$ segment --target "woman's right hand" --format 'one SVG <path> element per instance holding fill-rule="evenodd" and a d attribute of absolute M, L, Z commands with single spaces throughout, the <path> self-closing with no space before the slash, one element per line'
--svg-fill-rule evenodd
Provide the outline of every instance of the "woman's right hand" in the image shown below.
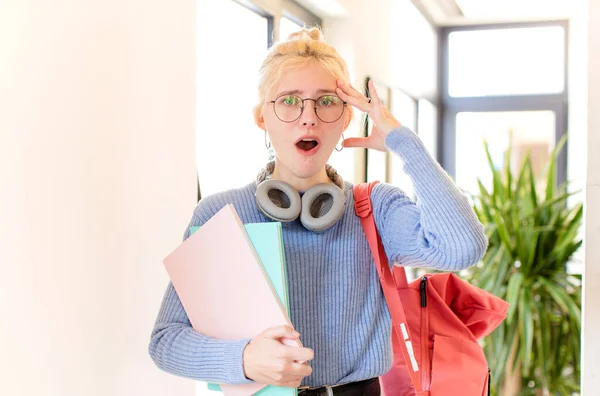
<path fill-rule="evenodd" d="M 283 344 L 281 339 L 298 340 L 300 334 L 288 326 L 280 326 L 268 329 L 250 341 L 244 350 L 243 355 L 244 374 L 248 378 L 260 383 L 277 386 L 296 388 L 300 386 L 302 379 L 312 373 L 312 369 L 308 363 L 315 356 L 311 348 L 288 346 Z"/>

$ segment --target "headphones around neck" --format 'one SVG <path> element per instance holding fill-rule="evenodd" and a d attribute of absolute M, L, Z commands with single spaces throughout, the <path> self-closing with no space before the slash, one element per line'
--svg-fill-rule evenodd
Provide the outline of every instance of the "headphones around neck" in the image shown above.
<path fill-rule="evenodd" d="M 331 227 L 343 216 L 345 205 L 345 198 L 343 190 L 333 183 L 323 183 L 315 185 L 306 191 L 302 196 L 289 184 L 279 180 L 265 180 L 258 185 L 255 195 L 258 208 L 265 216 L 275 221 L 286 223 L 294 221 L 300 216 L 300 220 L 304 227 L 309 230 L 315 232 L 325 231 Z M 323 216 L 313 216 L 312 212 L 312 207 L 316 202 L 327 198 L 327 196 L 331 196 L 332 206 Z M 277 199 L 278 203 L 274 202 L 273 193 L 282 195 L 283 200 Z"/>

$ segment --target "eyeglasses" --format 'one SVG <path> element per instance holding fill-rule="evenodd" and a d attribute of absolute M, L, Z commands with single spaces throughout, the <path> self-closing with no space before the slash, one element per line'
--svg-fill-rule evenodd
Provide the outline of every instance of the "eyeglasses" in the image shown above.
<path fill-rule="evenodd" d="M 320 96 L 317 100 L 309 98 L 303 99 L 295 95 L 284 94 L 271 101 L 276 117 L 282 121 L 288 123 L 293 122 L 299 119 L 304 109 L 304 102 L 308 100 L 315 102 L 314 107 L 317 117 L 322 121 L 326 123 L 332 123 L 340 119 L 344 111 L 346 103 L 337 96 L 331 94 Z"/>

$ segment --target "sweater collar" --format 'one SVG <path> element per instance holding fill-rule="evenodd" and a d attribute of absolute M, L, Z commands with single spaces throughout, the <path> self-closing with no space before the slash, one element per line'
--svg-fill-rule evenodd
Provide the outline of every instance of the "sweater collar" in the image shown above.
<path fill-rule="evenodd" d="M 270 178 L 274 170 L 275 166 L 275 161 L 270 161 L 258 174 L 256 180 L 256 186 L 265 180 Z M 344 182 L 342 178 L 333 167 L 328 164 L 326 166 L 326 172 L 329 179 L 341 189 L 344 190 Z"/>

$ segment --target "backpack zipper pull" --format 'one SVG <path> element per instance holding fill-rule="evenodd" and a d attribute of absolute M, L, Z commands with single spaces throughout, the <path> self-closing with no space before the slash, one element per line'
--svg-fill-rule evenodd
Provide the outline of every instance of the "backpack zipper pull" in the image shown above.
<path fill-rule="evenodd" d="M 421 307 L 423 308 L 427 306 L 427 298 L 426 291 L 427 281 L 427 277 L 424 276 L 421 281 L 420 286 L 421 303 Z"/>
<path fill-rule="evenodd" d="M 431 383 L 431 371 L 430 340 L 429 313 L 427 307 L 427 277 L 423 276 L 420 283 L 421 311 L 421 324 L 420 333 L 421 343 L 420 347 L 421 351 L 422 373 L 422 391 L 430 391 Z"/>

